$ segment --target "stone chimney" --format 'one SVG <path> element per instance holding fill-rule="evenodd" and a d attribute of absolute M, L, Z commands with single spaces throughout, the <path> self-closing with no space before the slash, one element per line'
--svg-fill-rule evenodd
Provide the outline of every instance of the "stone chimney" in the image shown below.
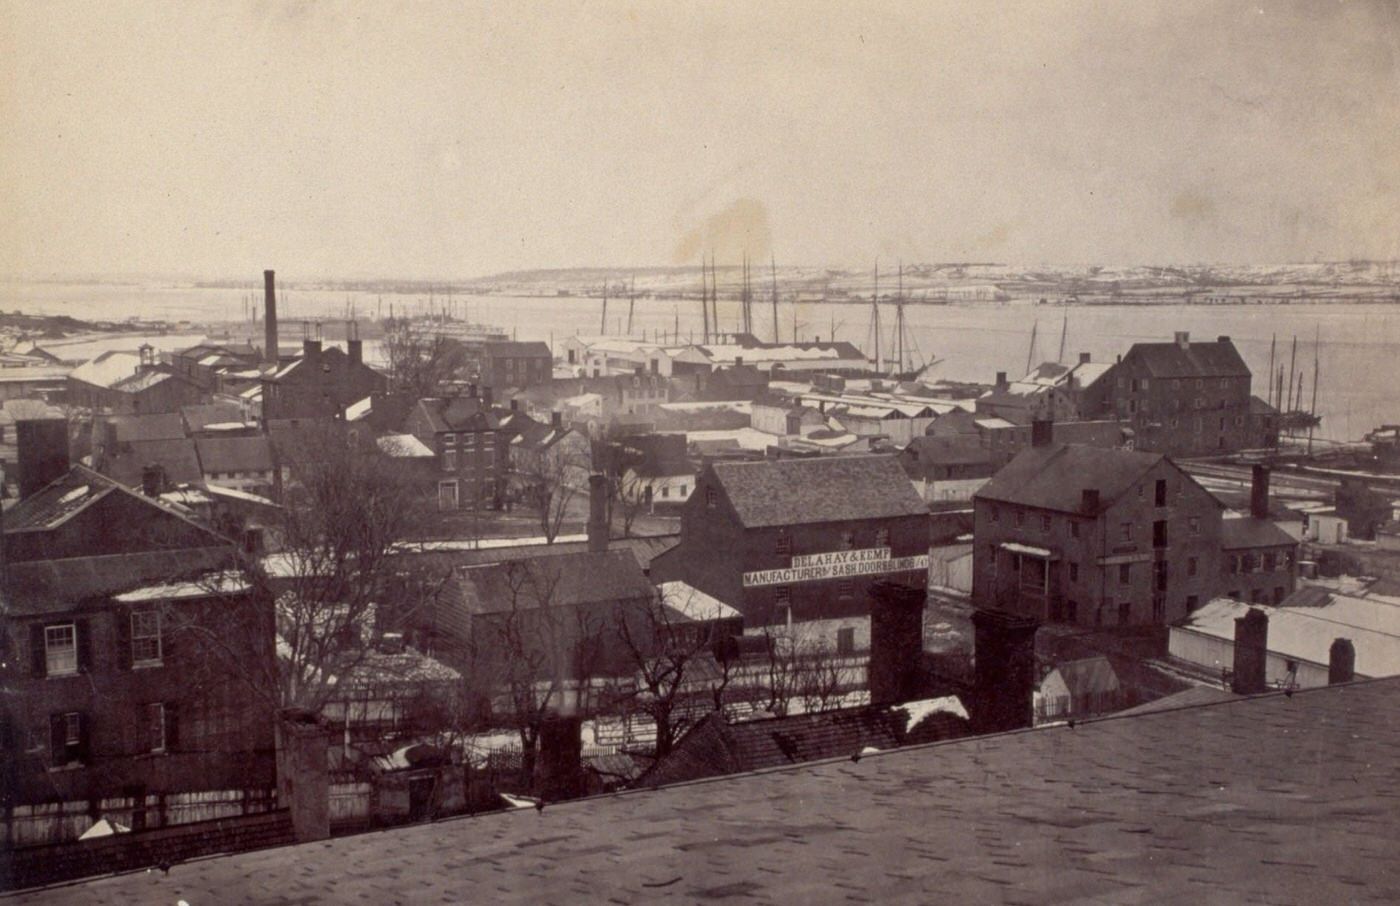
<path fill-rule="evenodd" d="M 144 495 L 153 498 L 159 497 L 164 489 L 166 482 L 165 469 L 159 464 L 152 463 L 144 466 L 141 471 L 141 477 L 142 491 Z"/>
<path fill-rule="evenodd" d="M 1259 694 L 1267 691 L 1266 674 L 1268 617 L 1262 610 L 1251 608 L 1245 615 L 1235 620 L 1235 640 L 1234 644 L 1232 689 L 1236 694 L 1247 695 Z"/>
<path fill-rule="evenodd" d="M 311 362 L 319 360 L 322 346 L 321 341 L 316 339 L 307 338 L 303 340 L 303 358 Z"/>
<path fill-rule="evenodd" d="M 1177 331 L 1174 335 L 1175 344 L 1184 350 L 1189 348 L 1189 332 L 1185 331 Z"/>
<path fill-rule="evenodd" d="M 1082 490 L 1081 503 L 1081 511 L 1088 515 L 1097 515 L 1100 508 L 1100 491 L 1095 488 L 1086 488 Z"/>
<path fill-rule="evenodd" d="M 609 536 L 609 529 L 607 513 L 607 477 L 598 473 L 594 473 L 589 476 L 589 517 L 587 525 L 588 551 L 593 552 L 602 552 L 608 550 Z"/>
<path fill-rule="evenodd" d="M 870 630 L 871 634 L 868 679 L 871 704 L 890 704 L 912 700 L 919 696 L 923 645 L 923 614 L 926 596 L 924 590 L 880 578 L 870 588 Z"/>
<path fill-rule="evenodd" d="M 1045 447 L 1053 444 L 1053 421 L 1049 419 L 1034 419 L 1031 426 L 1031 447 Z"/>
<path fill-rule="evenodd" d="M 278 361 L 278 328 L 275 287 L 275 272 L 271 270 L 264 270 L 265 298 L 265 310 L 264 319 L 265 335 L 264 362 L 276 365 Z"/>
<path fill-rule="evenodd" d="M 1268 466 L 1256 464 L 1252 469 L 1252 476 L 1250 506 L 1251 517 L 1258 519 L 1267 519 L 1269 515 L 1270 470 Z"/>
<path fill-rule="evenodd" d="M 1078 360 L 1080 364 L 1087 364 L 1091 362 L 1091 354 L 1088 352 L 1080 352 L 1079 355 Z"/>
<path fill-rule="evenodd" d="M 1030 727 L 1033 723 L 1033 696 L 1036 679 L 1034 640 L 1039 623 L 1034 618 L 1001 611 L 980 609 L 973 612 L 975 677 L 973 724 L 978 734 L 1002 732 Z"/>
<path fill-rule="evenodd" d="M 16 453 L 16 466 L 20 498 L 26 498 L 68 472 L 70 461 L 67 420 L 60 418 L 18 420 L 15 425 Z"/>
<path fill-rule="evenodd" d="M 579 717 L 552 711 L 542 719 L 539 735 L 540 750 L 536 768 L 536 790 L 545 801 L 554 802 L 575 798 L 583 792 L 581 721 Z"/>
<path fill-rule="evenodd" d="M 304 842 L 327 839 L 330 835 L 329 798 L 329 729 L 316 713 L 297 709 L 290 709 L 283 712 L 276 724 L 276 756 L 279 805 L 289 810 L 296 842 Z"/>
<path fill-rule="evenodd" d="M 1355 650 L 1351 640 L 1344 638 L 1336 638 L 1330 647 L 1329 653 L 1328 680 L 1329 685 L 1352 682 L 1355 678 Z"/>

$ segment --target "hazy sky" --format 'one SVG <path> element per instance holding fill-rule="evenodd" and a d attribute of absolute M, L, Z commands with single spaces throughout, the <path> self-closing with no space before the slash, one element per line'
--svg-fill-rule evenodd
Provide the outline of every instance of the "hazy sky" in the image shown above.
<path fill-rule="evenodd" d="M 695 262 L 703 248 L 735 259 L 742 247 L 785 263 L 867 265 L 874 259 L 1103 263 L 1273 262 L 1400 255 L 1400 5 L 1395 2 L 1205 3 L 1186 2 L 726 3 L 229 3 L 0 2 L 0 273 L 159 272 L 245 276 L 269 267 L 300 275 L 469 276 L 514 268 Z"/>

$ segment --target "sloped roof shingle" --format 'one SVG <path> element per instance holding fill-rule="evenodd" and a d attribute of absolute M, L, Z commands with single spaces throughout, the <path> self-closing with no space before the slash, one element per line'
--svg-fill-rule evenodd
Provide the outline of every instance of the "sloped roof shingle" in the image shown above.
<path fill-rule="evenodd" d="M 757 527 L 921 515 L 927 517 L 928 510 L 894 455 L 852 455 L 745 462 L 716 463 L 710 468 L 745 527 Z"/>

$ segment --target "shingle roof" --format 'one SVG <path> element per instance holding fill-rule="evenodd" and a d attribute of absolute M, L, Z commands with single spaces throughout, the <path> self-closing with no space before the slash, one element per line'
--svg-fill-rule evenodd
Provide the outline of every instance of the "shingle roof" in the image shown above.
<path fill-rule="evenodd" d="M 108 494 L 116 491 L 118 487 L 115 481 L 83 466 L 76 466 L 40 490 L 20 501 L 4 513 L 3 529 L 6 533 L 32 529 L 49 530 Z"/>
<path fill-rule="evenodd" d="M 197 482 L 203 478 L 194 442 L 183 437 L 169 439 L 137 441 L 120 444 L 115 451 L 104 451 L 101 466 L 104 474 L 129 487 L 138 487 L 142 481 L 142 470 L 149 465 L 159 465 L 164 469 L 167 480 L 174 483 Z"/>
<path fill-rule="evenodd" d="M 200 432 L 208 425 L 244 421 L 243 409 L 239 405 L 228 402 L 216 402 L 207 404 L 191 405 L 182 407 L 180 413 L 191 432 Z"/>
<path fill-rule="evenodd" d="M 414 555 L 419 556 L 437 556 L 450 559 L 455 565 L 464 566 L 481 565 L 548 556 L 583 553 L 589 549 L 586 541 L 568 542 L 557 541 L 552 544 L 536 544 L 457 551 L 435 555 Z M 653 557 L 675 546 L 679 540 L 678 533 L 655 536 L 645 536 L 609 540 L 609 550 L 629 550 L 642 568 L 647 570 Z"/>
<path fill-rule="evenodd" d="M 546 343 L 539 341 L 497 341 L 484 344 L 483 353 L 489 357 L 537 357 L 552 358 L 552 352 Z"/>
<path fill-rule="evenodd" d="M 1189 342 L 1184 346 L 1175 342 L 1149 343 L 1135 343 L 1126 355 L 1125 360 L 1135 357 L 1141 361 L 1152 376 L 1162 378 L 1222 377 L 1247 376 L 1251 373 L 1231 341 L 1219 340 L 1206 342 Z"/>
<path fill-rule="evenodd" d="M 460 593 L 457 601 L 471 614 L 503 613 L 514 608 L 531 609 L 542 606 L 567 607 L 649 597 L 655 593 L 630 550 L 610 550 L 596 553 L 586 551 L 555 555 L 545 555 L 480 566 L 459 567 L 454 574 L 455 584 Z"/>
<path fill-rule="evenodd" d="M 113 555 L 33 561 L 10 564 L 7 570 L 3 610 L 14 615 L 62 612 L 84 602 L 149 585 L 154 582 L 168 582 L 195 577 L 212 570 L 229 567 L 233 560 L 232 548 L 226 545 L 174 550 L 131 552 Z"/>
<path fill-rule="evenodd" d="M 853 763 L 847 758 L 702 782 L 454 820 L 179 864 L 169 872 L 127 874 L 30 893 L 30 904 L 261 901 L 286 900 L 293 877 L 297 901 L 309 904 L 384 900 L 388 890 L 421 902 L 481 900 L 485 890 L 494 903 L 705 901 L 727 897 L 790 903 L 844 903 L 859 898 L 884 903 L 1254 902 L 1275 904 L 1388 903 L 1400 898 L 1400 863 L 1393 855 L 1400 828 L 1400 786 L 1394 781 L 1400 741 L 1400 678 L 1266 696 L 882 752 Z"/>
<path fill-rule="evenodd" d="M 1241 518 L 1224 518 L 1221 523 L 1221 547 L 1225 550 L 1266 547 L 1295 546 L 1299 543 L 1270 520 L 1250 517 Z"/>
<path fill-rule="evenodd" d="M 1024 449 L 975 494 L 977 498 L 1013 503 L 1025 506 L 1069 512 L 1082 512 L 1082 490 L 1095 487 L 1100 493 L 1101 505 L 1106 506 L 1130 489 L 1164 458 L 1161 454 L 1072 444 L 1051 444 Z"/>
<path fill-rule="evenodd" d="M 903 746 L 960 738 L 972 734 L 967 719 L 945 710 L 914 720 L 903 705 L 874 705 L 765 719 L 731 722 L 715 711 L 678 740 L 672 752 L 649 769 L 641 783 L 653 787 L 861 753 L 868 748 L 886 750 Z"/>
<path fill-rule="evenodd" d="M 468 429 L 483 423 L 492 428 L 496 427 L 497 421 L 493 412 L 478 399 L 473 397 L 458 397 L 448 400 L 433 398 L 418 400 L 417 408 L 424 416 L 435 433 Z"/>
<path fill-rule="evenodd" d="M 927 509 L 894 455 L 865 455 L 799 458 L 754 462 L 716 463 L 710 468 L 745 527 L 755 527 L 919 515 L 927 516 Z"/>
<path fill-rule="evenodd" d="M 134 441 L 181 439 L 185 437 L 185 428 L 179 412 L 138 415 L 122 415 L 106 416 L 105 421 L 114 426 L 118 443 Z"/>

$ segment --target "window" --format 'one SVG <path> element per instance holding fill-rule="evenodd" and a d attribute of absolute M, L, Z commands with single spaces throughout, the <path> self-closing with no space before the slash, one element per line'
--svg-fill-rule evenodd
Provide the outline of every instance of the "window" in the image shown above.
<path fill-rule="evenodd" d="M 1197 575 L 1198 571 L 1198 558 L 1194 557 L 1189 557 L 1187 560 L 1187 573 L 1188 577 L 1193 577 Z"/>
<path fill-rule="evenodd" d="M 1073 538 L 1080 538 L 1080 524 L 1078 520 L 1070 519 L 1070 533 Z"/>
<path fill-rule="evenodd" d="M 843 655 L 853 654 L 855 650 L 855 629 L 847 627 L 838 629 L 836 640 L 837 653 Z"/>
<path fill-rule="evenodd" d="M 75 624 L 63 624 L 44 627 L 44 645 L 46 674 L 50 676 L 72 675 L 78 673 L 77 642 L 77 632 Z"/>
<path fill-rule="evenodd" d="M 679 496 L 683 498 L 687 495 L 687 485 L 681 484 L 679 487 Z"/>
<path fill-rule="evenodd" d="M 854 584 L 852 580 L 845 579 L 838 582 L 838 596 L 844 599 L 854 597 Z"/>
<path fill-rule="evenodd" d="M 1145 485 L 1139 484 L 1136 489 L 1137 498 L 1140 500 L 1146 500 L 1146 489 Z"/>
<path fill-rule="evenodd" d="M 131 630 L 131 659 L 133 666 L 159 665 L 162 660 L 162 646 L 160 616 L 159 611 L 141 611 L 130 614 Z"/>
<path fill-rule="evenodd" d="M 1149 378 L 1143 378 L 1140 383 L 1141 389 L 1146 390 L 1149 386 Z"/>
<path fill-rule="evenodd" d="M 1042 533 L 1050 533 L 1052 526 L 1052 516 L 1048 514 L 1043 514 L 1041 517 L 1041 529 Z"/>
<path fill-rule="evenodd" d="M 455 481 L 441 481 L 438 486 L 438 494 L 439 510 L 458 509 L 458 483 Z"/>
<path fill-rule="evenodd" d="M 448 433 L 443 436 L 445 446 L 449 446 L 453 445 L 456 441 L 456 435 L 452 433 Z"/>
<path fill-rule="evenodd" d="M 1119 565 L 1119 583 L 1125 585 L 1131 584 L 1131 564 L 1124 563 Z"/>
<path fill-rule="evenodd" d="M 1118 604 L 1118 621 L 1119 625 L 1128 625 L 1131 620 L 1131 605 L 1128 601 Z"/>
<path fill-rule="evenodd" d="M 852 531 L 847 531 L 842 533 L 841 542 L 841 549 L 848 550 L 854 549 L 855 543 L 855 533 Z"/>
<path fill-rule="evenodd" d="M 1220 387 L 1223 389 L 1228 389 L 1229 385 L 1229 378 L 1220 378 Z"/>
<path fill-rule="evenodd" d="M 61 767 L 86 761 L 88 732 L 85 715 L 80 712 L 64 712 L 50 715 L 50 757 L 52 766 Z"/>
<path fill-rule="evenodd" d="M 1073 562 L 1069 564 L 1069 578 L 1071 582 L 1078 582 L 1078 563 Z"/>
<path fill-rule="evenodd" d="M 1133 538 L 1133 524 L 1130 522 L 1121 523 L 1120 530 L 1121 539 L 1125 541 L 1131 541 Z"/>
<path fill-rule="evenodd" d="M 890 540 L 889 528 L 881 528 L 876 531 L 875 542 L 875 547 L 888 547 Z"/>
<path fill-rule="evenodd" d="M 792 541 L 791 536 L 784 532 L 778 536 L 775 547 L 775 553 L 782 555 L 790 555 L 792 550 Z"/>
<path fill-rule="evenodd" d="M 1270 572 L 1276 570 L 1276 556 L 1273 552 L 1264 553 L 1263 567 L 1264 571 Z"/>
<path fill-rule="evenodd" d="M 1024 525 L 1025 517 L 1025 511 L 1018 509 L 1015 513 L 1015 523 L 1016 527 L 1021 527 Z"/>
<path fill-rule="evenodd" d="M 661 497 L 666 499 L 669 495 L 669 487 L 664 485 L 663 484 L 661 491 Z"/>
<path fill-rule="evenodd" d="M 1160 549 L 1168 546 L 1167 520 L 1158 520 L 1153 522 L 1153 547 Z"/>
<path fill-rule="evenodd" d="M 158 702 L 147 705 L 147 729 L 150 753 L 158 753 L 166 751 L 166 717 L 164 704 Z"/>
<path fill-rule="evenodd" d="M 1230 555 L 1228 563 L 1228 570 L 1230 574 L 1238 574 L 1240 571 L 1241 565 L 1239 556 L 1235 555 Z"/>
<path fill-rule="evenodd" d="M 990 521 L 993 523 L 999 523 L 1000 515 L 998 507 L 992 506 L 990 509 Z"/>
<path fill-rule="evenodd" d="M 449 448 L 444 450 L 443 457 L 443 467 L 444 471 L 451 472 L 457 471 L 458 461 L 458 454 L 456 449 Z"/>
<path fill-rule="evenodd" d="M 718 504 L 718 495 L 715 489 L 707 486 L 705 494 L 706 506 L 709 508 L 716 508 Z"/>
<path fill-rule="evenodd" d="M 1199 535 L 1201 530 L 1201 526 L 1199 517 L 1189 517 L 1188 522 L 1188 529 L 1191 535 Z"/>
<path fill-rule="evenodd" d="M 1167 481 L 1164 479 L 1158 479 L 1155 483 L 1155 495 L 1154 502 L 1156 507 L 1162 507 L 1167 505 Z"/>
<path fill-rule="evenodd" d="M 775 587 L 774 594 L 775 605 L 782 606 L 787 606 L 791 604 L 791 586 L 781 585 Z"/>

